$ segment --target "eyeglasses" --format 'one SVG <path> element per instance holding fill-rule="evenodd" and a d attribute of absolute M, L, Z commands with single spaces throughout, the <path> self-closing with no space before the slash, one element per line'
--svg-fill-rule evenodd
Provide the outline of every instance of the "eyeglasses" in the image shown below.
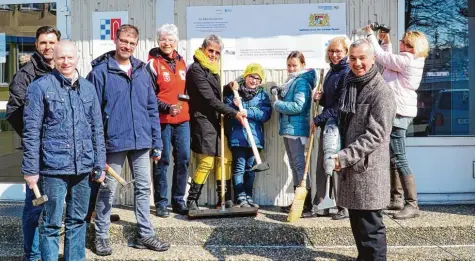
<path fill-rule="evenodd" d="M 128 42 L 128 41 L 124 39 L 120 39 L 119 37 L 119 42 L 121 46 L 125 46 L 129 45 L 133 48 L 137 46 L 137 42 Z"/>
<path fill-rule="evenodd" d="M 405 47 L 410 48 L 415 48 L 413 46 L 407 43 L 406 44 L 404 40 L 399 40 L 399 41 L 402 45 L 403 43 Z"/>
<path fill-rule="evenodd" d="M 343 50 L 334 50 L 330 49 L 326 52 L 331 55 L 335 53 L 337 55 L 339 55 L 343 53 L 345 51 Z"/>
<path fill-rule="evenodd" d="M 216 54 L 214 55 L 220 56 L 221 52 L 216 50 L 211 49 L 207 49 L 207 52 L 211 54 Z"/>
<path fill-rule="evenodd" d="M 171 44 L 175 43 L 175 39 L 161 39 L 160 38 L 159 43 L 167 43 Z"/>
<path fill-rule="evenodd" d="M 259 84 L 263 81 L 262 80 L 260 77 L 258 77 L 252 75 L 248 75 L 248 77 L 249 77 L 255 81 Z"/>

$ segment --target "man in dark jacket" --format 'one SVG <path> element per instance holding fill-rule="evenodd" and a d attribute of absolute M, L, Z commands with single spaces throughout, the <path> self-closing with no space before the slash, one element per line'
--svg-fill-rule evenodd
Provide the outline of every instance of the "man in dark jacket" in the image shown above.
<path fill-rule="evenodd" d="M 55 46 L 61 37 L 61 32 L 50 26 L 44 26 L 37 29 L 35 42 L 36 52 L 30 57 L 30 61 L 23 65 L 20 70 L 16 72 L 9 87 L 10 95 L 6 110 L 6 117 L 8 121 L 19 136 L 23 137 L 23 115 L 25 96 L 30 83 L 39 78 L 52 71 L 54 67 L 53 55 Z M 40 258 L 38 235 L 38 221 L 42 210 L 42 206 L 35 207 L 31 204 L 34 197 L 34 192 L 26 186 L 25 197 L 25 203 L 23 211 L 22 222 L 24 249 L 24 260 L 39 260 Z"/>
<path fill-rule="evenodd" d="M 365 40 L 359 40 L 350 45 L 349 56 L 351 71 L 346 76 L 344 82 L 344 93 L 339 102 L 339 126 L 342 131 L 343 149 L 333 156 L 335 163 L 335 170 L 340 171 L 337 204 L 348 208 L 351 226 L 358 251 L 357 260 L 369 261 L 374 260 L 386 260 L 387 256 L 386 228 L 383 222 L 381 210 L 389 204 L 390 196 L 390 187 L 389 166 L 390 161 L 389 146 L 390 135 L 396 108 L 393 93 L 378 71 L 372 46 Z"/>
<path fill-rule="evenodd" d="M 79 56 L 76 47 L 72 41 L 65 40 L 58 43 L 54 52 L 55 70 L 30 85 L 25 101 L 23 140 L 24 148 L 22 171 L 29 188 L 34 189 L 41 175 L 40 186 L 43 192 L 49 199 L 44 205 L 40 235 L 40 247 L 42 260 L 58 260 L 59 240 L 62 223 L 64 200 L 66 205 L 64 256 L 65 260 L 85 260 L 85 244 L 86 224 L 85 220 L 90 194 L 89 178 L 93 173 L 93 179 L 101 183 L 105 176 L 105 152 L 102 120 L 100 116 L 100 106 L 97 99 L 94 86 L 78 74 L 76 67 Z"/>
<path fill-rule="evenodd" d="M 160 158 L 162 147 L 157 99 L 152 86 L 154 81 L 146 68 L 146 64 L 132 56 L 138 43 L 139 35 L 138 29 L 134 26 L 126 24 L 117 29 L 115 42 L 116 50 L 107 53 L 95 59 L 92 63 L 93 68 L 87 78 L 95 85 L 98 98 L 101 105 L 107 153 L 107 163 L 116 173 L 121 174 L 125 159 L 127 158 L 131 167 L 132 175 L 135 179 L 134 188 L 135 213 L 138 225 L 138 237 L 135 244 L 135 248 L 146 248 L 157 251 L 166 251 L 170 246 L 156 239 L 152 225 L 149 218 L 150 212 L 150 151 L 152 151 L 152 158 L 157 162 Z M 111 255 L 112 251 L 109 242 L 110 213 L 117 182 L 114 178 L 107 176 L 107 184 L 100 186 L 96 203 L 95 231 L 96 235 L 95 243 L 96 254 L 104 256 Z"/>

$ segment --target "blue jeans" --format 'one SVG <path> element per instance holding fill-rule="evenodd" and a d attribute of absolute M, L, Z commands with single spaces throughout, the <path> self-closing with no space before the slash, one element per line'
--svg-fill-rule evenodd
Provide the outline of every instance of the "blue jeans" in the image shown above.
<path fill-rule="evenodd" d="M 168 189 L 167 180 L 167 172 L 170 162 L 170 155 L 171 147 L 173 147 L 172 153 L 174 161 L 174 165 L 172 183 L 172 204 L 184 203 L 184 199 L 187 183 L 188 169 L 190 158 L 190 131 L 189 122 L 185 122 L 180 124 L 161 124 L 161 136 L 163 144 L 163 149 L 161 158 L 156 165 L 154 163 L 154 178 L 153 182 L 154 190 L 154 202 L 156 207 L 164 207 L 168 205 L 167 193 Z"/>
<path fill-rule="evenodd" d="M 393 126 L 392 131 L 390 137 L 390 141 L 391 163 L 391 169 L 393 170 L 397 169 L 399 174 L 405 176 L 412 174 L 412 172 L 409 167 L 406 155 L 405 145 L 406 135 L 406 129 L 401 128 Z"/>
<path fill-rule="evenodd" d="M 25 202 L 22 217 L 22 228 L 24 240 L 24 260 L 34 261 L 41 259 L 41 255 L 39 249 L 39 234 L 38 230 L 39 220 L 41 213 L 43 209 L 43 205 L 37 206 L 33 206 L 32 201 L 36 198 L 32 190 L 26 184 L 26 189 Z"/>
<path fill-rule="evenodd" d="M 305 149 L 305 145 L 303 145 L 300 138 L 295 139 L 284 137 L 284 142 L 286 151 L 289 161 L 290 166 L 292 170 L 294 186 L 298 187 L 300 184 L 304 176 L 305 166 L 305 157 L 304 153 Z M 306 188 L 310 189 L 310 178 L 309 174 L 305 174 L 307 175 Z"/>
<path fill-rule="evenodd" d="M 48 200 L 44 205 L 43 215 L 42 219 L 43 223 L 40 228 L 40 245 L 42 260 L 47 261 L 58 261 L 58 256 L 60 232 L 62 224 L 64 200 L 66 202 L 65 231 L 64 254 L 65 261 L 81 261 L 85 260 L 86 224 L 85 219 L 87 212 L 90 194 L 89 174 L 81 175 L 62 175 L 48 176 L 44 175 L 40 177 L 44 194 L 48 196 Z"/>
<path fill-rule="evenodd" d="M 235 198 L 235 202 L 238 203 L 248 198 L 252 198 L 253 194 L 253 187 L 255 176 L 255 172 L 251 171 L 252 167 L 254 166 L 255 160 L 252 149 L 245 147 L 232 147 L 231 149 L 233 160 L 233 187 Z"/>
<path fill-rule="evenodd" d="M 107 163 L 117 174 L 121 174 L 122 168 L 127 157 L 132 174 L 133 179 L 135 179 L 134 186 L 134 210 L 136 217 L 139 237 L 149 237 L 155 235 L 149 218 L 150 212 L 150 185 L 151 181 L 150 172 L 150 165 L 149 148 L 142 150 L 135 150 L 111 153 L 107 153 Z M 105 239 L 109 238 L 108 234 L 110 223 L 110 215 L 114 196 L 114 192 L 118 183 L 113 177 L 107 174 L 105 181 L 106 186 L 101 185 L 98 193 L 95 211 L 96 209 L 95 226 L 96 238 Z"/>

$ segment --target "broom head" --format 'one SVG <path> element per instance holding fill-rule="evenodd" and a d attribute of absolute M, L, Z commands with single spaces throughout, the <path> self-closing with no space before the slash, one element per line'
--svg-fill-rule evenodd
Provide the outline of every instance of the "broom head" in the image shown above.
<path fill-rule="evenodd" d="M 295 196 L 288 216 L 287 221 L 291 223 L 292 223 L 298 220 L 301 216 L 303 211 L 305 199 L 308 192 L 307 188 L 305 186 L 301 185 L 301 186 L 297 187 L 295 192 Z"/>

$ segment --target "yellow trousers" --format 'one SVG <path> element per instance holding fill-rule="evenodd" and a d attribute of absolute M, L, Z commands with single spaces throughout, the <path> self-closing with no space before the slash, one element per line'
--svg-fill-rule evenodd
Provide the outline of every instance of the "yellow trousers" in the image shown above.
<path fill-rule="evenodd" d="M 193 181 L 198 184 L 204 184 L 207 179 L 210 172 L 216 164 L 215 174 L 216 176 L 216 180 L 222 180 L 222 174 L 224 174 L 226 180 L 232 179 L 231 178 L 232 155 L 230 150 L 227 145 L 227 141 L 225 139 L 225 153 L 224 151 L 225 169 L 222 173 L 221 162 L 221 157 L 217 157 L 206 155 L 198 154 L 199 162 L 193 177 Z"/>

